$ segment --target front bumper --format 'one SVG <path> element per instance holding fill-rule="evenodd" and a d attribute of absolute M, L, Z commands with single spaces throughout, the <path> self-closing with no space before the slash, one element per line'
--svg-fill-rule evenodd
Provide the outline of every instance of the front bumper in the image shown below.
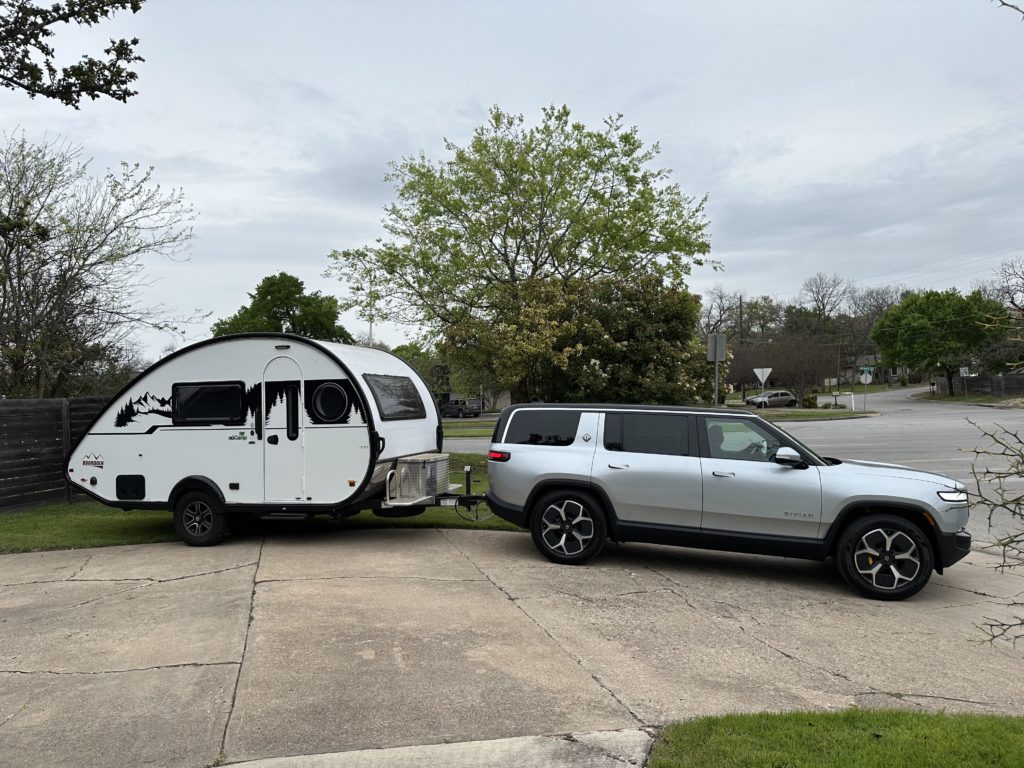
<path fill-rule="evenodd" d="M 938 559 L 941 567 L 948 567 L 962 559 L 970 552 L 972 540 L 970 533 L 963 529 L 954 533 L 937 532 L 939 548 Z"/>

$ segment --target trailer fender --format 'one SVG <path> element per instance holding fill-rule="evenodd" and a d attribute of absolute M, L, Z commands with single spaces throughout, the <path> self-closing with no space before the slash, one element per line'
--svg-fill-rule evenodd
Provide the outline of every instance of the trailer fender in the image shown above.
<path fill-rule="evenodd" d="M 225 503 L 225 498 L 221 490 L 216 483 L 206 476 L 192 475 L 181 480 L 174 486 L 168 499 L 168 506 L 173 509 L 179 497 L 183 494 L 190 491 L 202 491 L 211 494 L 223 504 Z"/>

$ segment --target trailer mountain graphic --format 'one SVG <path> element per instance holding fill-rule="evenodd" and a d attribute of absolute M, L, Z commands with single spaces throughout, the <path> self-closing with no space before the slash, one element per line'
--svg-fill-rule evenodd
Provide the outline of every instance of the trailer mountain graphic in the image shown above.
<path fill-rule="evenodd" d="M 115 420 L 115 427 L 124 427 L 145 415 L 153 415 L 172 418 L 171 403 L 171 398 L 166 398 L 154 395 L 147 391 L 144 395 L 130 400 L 119 410 Z"/>
<path fill-rule="evenodd" d="M 307 424 L 333 424 L 366 423 L 366 417 L 360 404 L 359 398 L 351 382 L 347 380 L 305 380 L 304 410 Z M 265 391 L 262 383 L 257 383 L 247 388 L 243 397 L 245 412 L 245 423 L 253 423 L 258 437 L 262 438 L 263 428 L 268 422 L 275 407 L 283 407 L 287 397 L 288 387 L 301 388 L 298 380 L 286 381 L 267 381 Z M 172 398 L 155 395 L 148 391 L 142 395 L 128 400 L 115 416 L 115 427 L 122 428 L 147 416 L 152 416 L 173 419 Z M 345 394 L 345 406 L 343 411 L 332 418 L 325 418 L 316 406 L 315 395 L 319 386 L 326 383 L 336 384 Z M 265 402 L 262 420 L 257 416 Z"/>

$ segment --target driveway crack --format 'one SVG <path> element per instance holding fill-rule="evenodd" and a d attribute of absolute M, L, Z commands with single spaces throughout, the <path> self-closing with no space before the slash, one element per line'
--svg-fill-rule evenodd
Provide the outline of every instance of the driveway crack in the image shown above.
<path fill-rule="evenodd" d="M 0 674 L 25 675 L 87 676 L 99 676 L 111 674 L 121 674 L 161 670 L 226 666 L 239 665 L 237 661 L 223 661 L 221 662 L 192 662 L 175 664 L 157 665 L 147 667 L 89 671 L 45 670 L 32 670 L 0 669 Z"/>
<path fill-rule="evenodd" d="M 648 726 L 638 713 L 594 671 L 588 668 L 582 658 L 573 653 L 521 605 L 503 586 L 499 584 L 479 567 L 459 545 L 447 536 L 443 530 L 439 529 L 439 533 L 444 537 L 449 544 L 473 565 L 490 584 L 505 596 L 514 607 L 518 610 L 554 643 L 564 654 L 570 658 L 586 673 L 618 704 L 642 727 Z"/>
<path fill-rule="evenodd" d="M 237 663 L 238 667 L 230 704 L 222 735 L 220 750 L 220 755 L 225 755 L 226 740 L 236 704 L 238 691 L 248 645 L 251 627 L 254 619 L 255 600 L 257 587 L 257 576 L 266 539 L 260 540 L 260 545 L 255 563 L 250 563 L 243 567 L 255 565 L 252 580 L 248 618 L 244 635 L 242 651 L 240 659 Z"/>

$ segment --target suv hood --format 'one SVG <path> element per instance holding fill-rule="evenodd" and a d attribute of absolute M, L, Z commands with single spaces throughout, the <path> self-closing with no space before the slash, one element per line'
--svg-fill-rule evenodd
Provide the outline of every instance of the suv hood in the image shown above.
<path fill-rule="evenodd" d="M 841 470 L 845 467 L 847 472 L 868 476 L 904 479 L 931 483 L 943 487 L 961 490 L 967 489 L 964 484 L 946 476 L 896 464 L 855 460 L 842 460 L 841 464 L 834 467 Z"/>

